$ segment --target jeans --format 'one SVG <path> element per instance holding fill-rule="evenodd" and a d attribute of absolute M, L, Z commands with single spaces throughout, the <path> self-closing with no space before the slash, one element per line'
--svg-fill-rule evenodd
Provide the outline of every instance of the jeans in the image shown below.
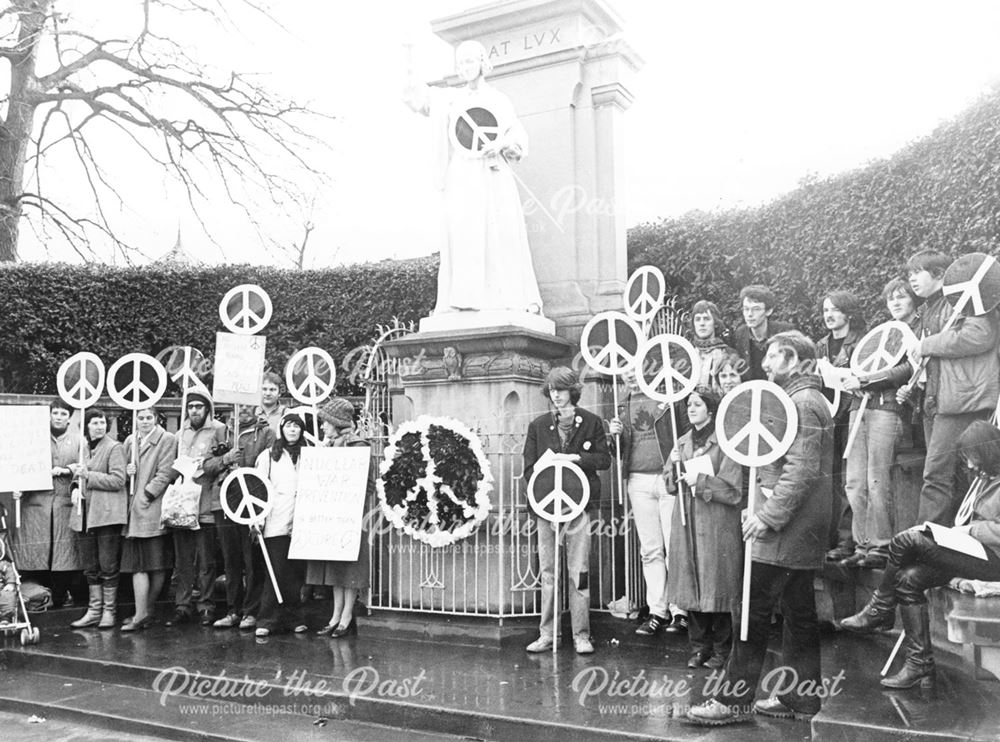
<path fill-rule="evenodd" d="M 849 420 L 847 415 L 840 419 L 834 418 L 833 434 L 834 448 L 832 478 L 832 496 L 831 500 L 832 514 L 830 525 L 830 531 L 829 542 L 832 547 L 842 546 L 846 549 L 854 549 L 853 532 L 853 512 L 848 498 L 846 494 L 846 467 L 843 455 L 849 433 Z"/>
<path fill-rule="evenodd" d="M 120 564 L 122 545 L 122 525 L 110 525 L 97 527 L 78 535 L 77 545 L 83 566 L 83 572 L 89 586 L 104 584 L 115 587 L 119 584 Z"/>
<path fill-rule="evenodd" d="M 955 501 L 956 470 L 958 459 L 956 441 L 972 421 L 987 420 L 991 414 L 991 409 L 976 412 L 960 414 L 925 414 L 923 423 L 927 447 L 917 523 L 928 521 L 951 526 L 959 503 Z"/>
<path fill-rule="evenodd" d="M 981 559 L 938 546 L 931 536 L 915 527 L 895 535 L 889 544 L 889 561 L 878 590 L 887 595 L 894 592 L 901 604 L 922 604 L 927 602 L 925 591 L 930 588 L 944 585 L 956 577 L 988 581 L 1000 581 L 1000 557 L 991 548 L 986 547 L 987 560 Z"/>
<path fill-rule="evenodd" d="M 895 531 L 894 508 L 891 473 L 904 428 L 903 422 L 898 413 L 892 410 L 866 410 L 848 456 L 846 470 L 846 492 L 853 514 L 853 536 L 856 549 L 884 554 Z M 852 429 L 856 421 L 857 411 L 852 411 L 850 421 Z"/>
<path fill-rule="evenodd" d="M 560 525 L 560 540 L 564 542 L 565 548 L 560 550 L 560 571 L 565 568 L 571 584 L 568 601 L 574 640 L 590 637 L 589 611 L 590 607 L 589 574 L 590 548 L 590 515 L 585 511 L 571 521 Z M 536 517 L 536 526 L 538 530 L 538 554 L 541 579 L 541 616 L 539 633 L 541 637 L 552 637 L 554 625 L 554 607 L 553 602 L 555 581 L 554 564 L 555 532 L 551 523 Z"/>
<path fill-rule="evenodd" d="M 632 473 L 628 479 L 627 489 L 633 514 L 634 523 L 639 540 L 643 574 L 646 587 L 646 595 L 650 613 L 662 617 L 668 617 L 668 601 L 666 590 L 668 566 L 666 562 L 669 546 L 672 514 L 676 496 L 667 493 L 664 477 L 660 474 Z M 684 611 L 671 604 L 671 612 L 683 615 Z"/>
<path fill-rule="evenodd" d="M 771 616 L 778 605 L 784 619 L 780 665 L 794 670 L 799 680 L 792 692 L 778 696 L 785 705 L 800 713 L 816 713 L 821 703 L 815 696 L 799 694 L 797 690 L 820 686 L 820 636 L 815 604 L 812 570 L 795 570 L 754 561 L 751 572 L 748 638 L 744 643 L 738 636 L 742 605 L 733 612 L 734 644 L 724 671 L 725 690 L 717 698 L 726 705 L 749 706 L 756 691 L 767 649 Z"/>
<path fill-rule="evenodd" d="M 191 614 L 192 590 L 196 580 L 200 595 L 198 606 L 199 613 L 214 612 L 213 590 L 216 576 L 215 551 L 215 529 L 214 524 L 201 523 L 198 530 L 177 529 L 172 531 L 175 556 L 175 609 Z"/>

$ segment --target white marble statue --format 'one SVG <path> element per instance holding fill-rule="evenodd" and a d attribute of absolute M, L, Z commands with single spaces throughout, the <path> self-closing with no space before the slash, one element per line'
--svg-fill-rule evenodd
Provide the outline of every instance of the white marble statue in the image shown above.
<path fill-rule="evenodd" d="M 485 82 L 485 74 L 491 70 L 486 51 L 479 42 L 465 41 L 456 48 L 456 73 L 467 83 L 461 88 L 432 89 L 415 79 L 411 63 L 404 100 L 412 110 L 431 117 L 434 136 L 435 184 L 444 194 L 445 224 L 435 314 L 472 310 L 503 310 L 541 314 L 541 301 L 531 257 L 520 198 L 511 165 L 527 153 L 527 137 L 508 98 Z"/>

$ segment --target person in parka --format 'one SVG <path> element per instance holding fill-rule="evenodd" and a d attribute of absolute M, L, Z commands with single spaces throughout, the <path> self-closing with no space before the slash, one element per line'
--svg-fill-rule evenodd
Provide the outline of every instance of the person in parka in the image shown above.
<path fill-rule="evenodd" d="M 743 540 L 752 542 L 747 641 L 736 640 L 725 668 L 726 687 L 715 697 L 690 709 L 686 719 L 698 724 L 721 725 L 744 720 L 758 684 L 767 648 L 772 613 L 780 604 L 784 620 L 780 664 L 795 671 L 799 682 L 790 692 L 754 702 L 753 713 L 779 717 L 809 718 L 819 710 L 821 700 L 809 691 L 821 686 L 820 639 L 813 584 L 814 572 L 824 563 L 831 512 L 833 439 L 832 420 L 819 377 L 810 371 L 815 361 L 815 345 L 797 330 L 777 334 L 770 339 L 763 364 L 771 381 L 781 386 L 794 405 L 797 418 L 796 434 L 786 453 L 760 469 L 753 512 L 743 522 Z M 742 605 L 733 613 L 733 627 L 741 625 Z"/>
<path fill-rule="evenodd" d="M 85 429 L 90 452 L 84 463 L 70 465 L 81 486 L 71 494 L 74 505 L 81 499 L 86 503 L 78 510 L 74 510 L 72 527 L 78 534 L 78 549 L 81 556 L 89 593 L 88 611 L 79 619 L 71 623 L 74 628 L 81 628 L 96 625 L 101 629 L 112 628 L 115 624 L 123 530 L 127 517 L 126 476 L 126 460 L 123 446 L 107 434 L 108 423 L 106 414 L 100 409 L 90 408 L 85 415 Z"/>
<path fill-rule="evenodd" d="M 194 481 L 201 485 L 199 516 L 199 530 L 177 529 L 172 530 L 175 561 L 176 582 L 174 615 L 164 623 L 169 627 L 189 622 L 192 618 L 192 591 L 196 581 L 199 591 L 198 612 L 201 625 L 208 626 L 214 622 L 214 604 L 212 592 L 217 573 L 215 560 L 216 538 L 213 510 L 222 508 L 218 496 L 218 478 L 226 466 L 221 451 L 227 448 L 227 429 L 223 423 L 213 418 L 213 404 L 208 392 L 197 389 L 188 393 L 185 425 L 178 433 L 177 457 L 191 457 L 200 462 Z"/>
<path fill-rule="evenodd" d="M 14 492 L 12 498 L 21 500 L 21 526 L 11 530 L 14 558 L 23 579 L 34 579 L 52 590 L 53 607 L 61 607 L 68 590 L 72 590 L 75 599 L 86 596 L 77 592 L 74 582 L 80 578 L 82 563 L 78 552 L 76 535 L 71 528 L 73 509 L 71 498 L 72 466 L 79 462 L 80 439 L 78 433 L 70 428 L 70 420 L 73 410 L 61 398 L 55 398 L 50 404 L 50 421 L 52 468 L 52 489 L 36 491 Z"/>
<path fill-rule="evenodd" d="M 234 522 L 221 510 L 215 512 L 217 531 L 225 568 L 227 613 L 212 625 L 216 628 L 229 628 L 252 629 L 256 627 L 256 617 L 259 612 L 264 582 L 268 577 L 260 548 L 251 542 L 251 534 L 249 526 Z M 224 458 L 225 463 L 234 467 L 254 467 L 258 456 L 263 452 L 270 449 L 276 437 L 267 414 L 259 407 L 240 405 L 237 422 L 236 445 Z"/>

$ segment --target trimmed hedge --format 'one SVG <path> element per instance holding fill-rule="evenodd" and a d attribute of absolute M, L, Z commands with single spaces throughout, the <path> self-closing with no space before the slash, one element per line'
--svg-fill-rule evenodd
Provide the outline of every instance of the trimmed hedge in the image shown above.
<path fill-rule="evenodd" d="M 329 270 L 298 271 L 243 265 L 196 268 L 159 265 L 139 268 L 117 268 L 104 265 L 4 264 L 0 267 L 0 295 L 6 299 L 0 321 L 0 392 L 55 394 L 57 369 L 66 358 L 79 351 L 95 352 L 108 366 L 127 352 L 144 352 L 153 355 L 171 345 L 193 345 L 210 358 L 214 355 L 216 332 L 224 330 L 218 315 L 219 302 L 230 289 L 244 283 L 258 284 L 268 292 L 275 309 L 263 334 L 267 339 L 266 363 L 281 374 L 289 357 L 300 348 L 313 345 L 326 349 L 339 364 L 352 348 L 369 343 L 379 323 L 389 323 L 394 316 L 405 322 L 429 315 L 436 297 L 438 256 L 410 260 L 360 264 Z M 346 374 L 338 373 L 338 394 L 364 393 L 346 382 Z"/>
<path fill-rule="evenodd" d="M 715 300 L 729 317 L 742 323 L 737 297 L 741 287 L 755 282 L 769 285 L 780 299 L 776 315 L 788 319 L 815 339 L 825 334 L 818 305 L 822 294 L 841 288 L 853 291 L 864 304 L 869 325 L 888 319 L 880 294 L 885 282 L 903 272 L 906 259 L 920 249 L 931 248 L 955 254 L 978 251 L 996 253 L 1000 242 L 1000 86 L 960 116 L 889 158 L 825 180 L 804 182 L 798 189 L 759 208 L 708 213 L 693 212 L 676 219 L 638 225 L 629 231 L 630 271 L 647 263 L 659 267 L 684 308 L 700 298 Z"/>

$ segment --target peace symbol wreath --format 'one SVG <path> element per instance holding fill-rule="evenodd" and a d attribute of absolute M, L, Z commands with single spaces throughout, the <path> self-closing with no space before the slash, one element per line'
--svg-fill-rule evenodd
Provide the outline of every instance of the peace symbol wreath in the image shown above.
<path fill-rule="evenodd" d="M 488 515 L 493 478 L 478 437 L 469 429 L 455 419 L 421 416 L 417 420 L 403 423 L 392 437 L 384 453 L 377 488 L 383 513 L 394 526 L 415 539 L 436 547 L 449 545 L 469 536 Z"/>

